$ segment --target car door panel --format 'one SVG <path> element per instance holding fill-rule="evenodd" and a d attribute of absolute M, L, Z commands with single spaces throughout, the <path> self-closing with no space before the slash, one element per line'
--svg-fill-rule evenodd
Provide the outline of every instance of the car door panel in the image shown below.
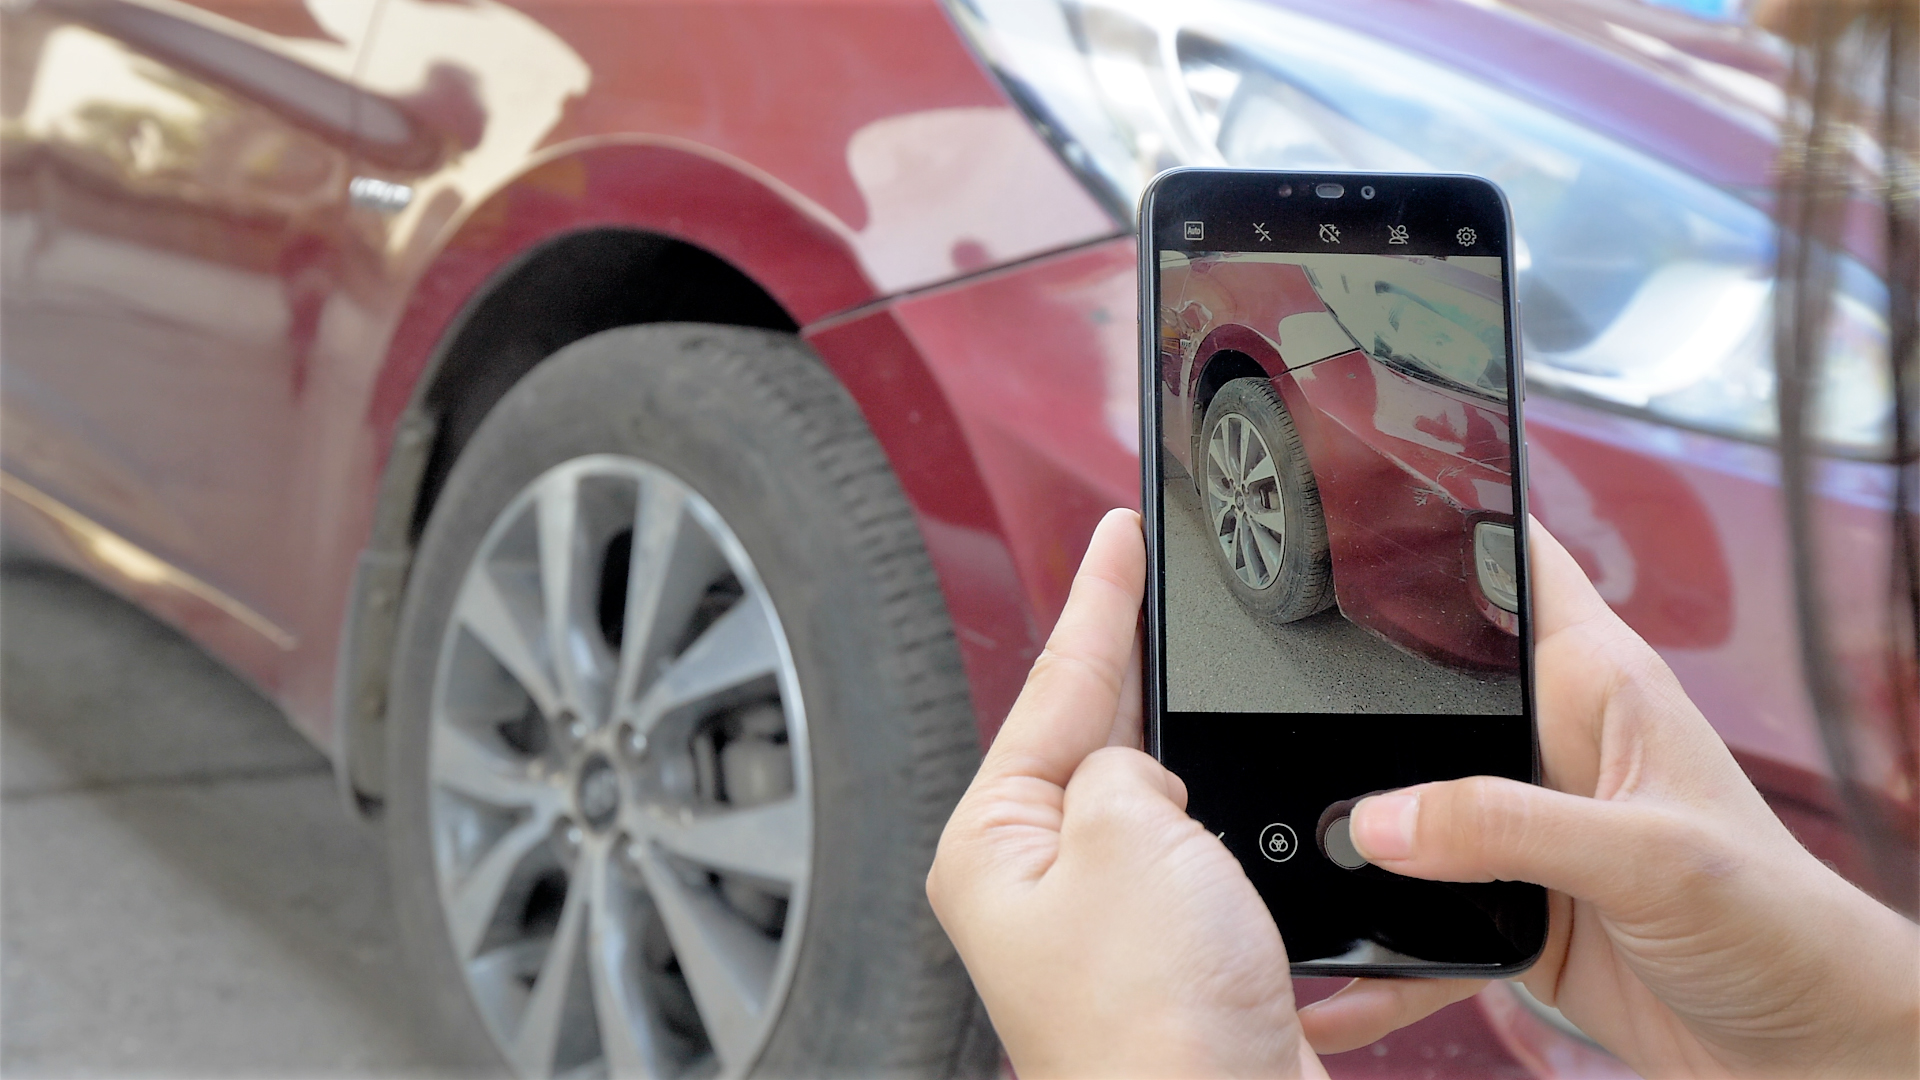
<path fill-rule="evenodd" d="M 294 583 L 283 571 L 288 470 L 339 269 L 339 240 L 356 108 L 347 74 L 358 45 L 330 34 L 299 5 L 281 0 L 236 8 L 246 18 L 284 7 L 291 35 L 270 34 L 208 7 L 112 0 L 61 0 L 7 13 L 5 368 L 0 378 L 5 470 L 168 564 L 190 573 L 273 627 L 292 623 Z M 364 21 L 366 5 L 332 5 L 328 20 Z"/>

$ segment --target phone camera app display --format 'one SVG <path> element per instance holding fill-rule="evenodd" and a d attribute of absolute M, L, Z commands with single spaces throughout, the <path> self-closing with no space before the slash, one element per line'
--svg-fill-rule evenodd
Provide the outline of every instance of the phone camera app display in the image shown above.
<path fill-rule="evenodd" d="M 1162 250 L 1158 262 L 1166 709 L 1172 712 L 1313 713 L 1518 716 L 1523 708 L 1512 438 L 1502 262 L 1498 256 Z"/>

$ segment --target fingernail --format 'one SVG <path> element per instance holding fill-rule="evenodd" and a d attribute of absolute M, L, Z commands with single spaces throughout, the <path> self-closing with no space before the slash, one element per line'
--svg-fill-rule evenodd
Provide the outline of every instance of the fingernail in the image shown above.
<path fill-rule="evenodd" d="M 1407 859 L 1412 856 L 1420 796 L 1410 792 L 1396 792 L 1365 798 L 1355 806 L 1351 820 L 1351 835 L 1356 848 L 1371 861 Z"/>

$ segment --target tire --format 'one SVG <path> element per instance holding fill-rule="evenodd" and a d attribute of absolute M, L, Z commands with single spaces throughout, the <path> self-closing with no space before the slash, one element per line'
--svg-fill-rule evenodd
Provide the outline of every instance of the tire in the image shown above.
<path fill-rule="evenodd" d="M 1249 612 L 1277 623 L 1293 622 L 1323 611 L 1334 603 L 1333 578 L 1326 529 L 1316 483 L 1291 417 L 1268 378 L 1249 377 L 1227 381 L 1209 403 L 1201 430 L 1195 476 L 1217 566 L 1230 591 Z"/>
<path fill-rule="evenodd" d="M 977 729 L 945 605 L 903 493 L 852 399 L 797 338 L 738 327 L 663 324 L 609 330 L 561 349 L 506 394 L 461 454 L 427 523 L 407 589 L 391 679 L 388 819 L 391 874 L 404 939 L 453 1046 L 483 1070 L 527 1075 L 582 1070 L 637 1075 L 912 1076 L 987 1075 L 1000 1054 L 964 970 L 925 902 L 924 882 L 941 828 L 980 759 Z M 660 616 L 651 635 L 620 610 L 627 597 Z M 583 584 L 548 588 L 550 563 Z M 640 673 L 620 707 L 623 664 Z"/>

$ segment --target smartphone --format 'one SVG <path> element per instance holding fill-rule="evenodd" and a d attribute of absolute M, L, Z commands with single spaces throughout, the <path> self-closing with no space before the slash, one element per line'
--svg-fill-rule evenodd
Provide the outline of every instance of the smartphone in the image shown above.
<path fill-rule="evenodd" d="M 1148 749 L 1188 784 L 1190 812 L 1237 856 L 1276 919 L 1296 975 L 1503 976 L 1527 969 L 1545 945 L 1546 892 L 1521 882 L 1443 883 L 1400 877 L 1361 860 L 1347 832 L 1350 808 L 1365 795 L 1427 781 L 1485 774 L 1538 782 L 1521 406 L 1509 211 L 1494 183 L 1466 176 L 1183 169 L 1161 174 L 1144 193 L 1140 217 L 1143 502 L 1149 553 L 1145 687 Z"/>

